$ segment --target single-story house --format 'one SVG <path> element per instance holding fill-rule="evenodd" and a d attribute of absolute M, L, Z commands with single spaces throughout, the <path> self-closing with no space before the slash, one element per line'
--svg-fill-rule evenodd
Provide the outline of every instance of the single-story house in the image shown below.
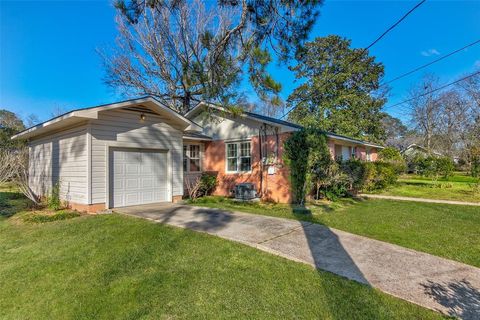
<path fill-rule="evenodd" d="M 427 148 L 424 147 L 417 144 L 411 144 L 401 151 L 401 153 L 404 157 L 408 159 L 412 159 L 419 156 L 424 157 L 431 155 L 439 157 L 444 156 L 440 153 L 435 151 L 428 152 Z"/>
<path fill-rule="evenodd" d="M 283 143 L 291 133 L 302 128 L 296 124 L 249 112 L 235 115 L 216 105 L 199 104 L 184 116 L 163 105 L 152 96 L 75 110 L 74 110 L 18 133 L 11 139 L 27 139 L 29 147 L 29 182 L 33 191 L 40 195 L 48 195 L 54 186 L 59 185 L 61 197 L 74 209 L 91 212 L 117 207 L 158 202 L 176 202 L 184 196 L 187 182 L 205 172 L 216 173 L 218 184 L 214 194 L 228 196 L 236 184 L 244 182 L 253 183 L 262 199 L 288 203 L 291 198 L 287 169 L 282 161 Z M 335 134 L 326 133 L 331 156 L 348 159 L 352 156 L 374 162 L 381 146 Z"/>

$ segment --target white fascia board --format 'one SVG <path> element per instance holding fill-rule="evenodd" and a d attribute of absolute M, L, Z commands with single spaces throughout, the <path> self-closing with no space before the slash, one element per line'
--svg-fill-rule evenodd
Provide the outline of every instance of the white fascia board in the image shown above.
<path fill-rule="evenodd" d="M 335 135 L 327 134 L 326 135 L 327 137 L 333 139 L 350 142 L 351 143 L 356 145 L 360 145 L 377 148 L 382 149 L 384 149 L 384 147 L 379 145 L 373 144 L 367 142 L 363 142 L 358 140 L 352 139 L 345 137 Z"/>
<path fill-rule="evenodd" d="M 50 128 L 55 129 L 60 129 L 64 126 L 66 127 L 76 122 L 89 119 L 97 119 L 97 115 L 95 114 L 84 113 L 84 111 L 74 111 L 35 126 L 30 128 L 15 135 L 11 137 L 12 140 L 21 139 L 21 138 L 26 139 L 36 135 L 41 134 L 50 130 Z"/>
<path fill-rule="evenodd" d="M 202 128 L 190 120 L 158 102 L 158 101 L 151 97 L 147 97 L 145 98 L 137 99 L 90 108 L 73 111 L 47 121 L 19 133 L 11 137 L 12 140 L 22 138 L 26 139 L 49 131 L 55 129 L 60 129 L 64 126 L 68 126 L 77 121 L 92 119 L 98 119 L 98 112 L 121 108 L 142 104 L 146 104 L 156 112 L 160 114 L 168 115 L 171 120 L 180 124 L 184 127 L 184 130 L 201 132 Z"/>

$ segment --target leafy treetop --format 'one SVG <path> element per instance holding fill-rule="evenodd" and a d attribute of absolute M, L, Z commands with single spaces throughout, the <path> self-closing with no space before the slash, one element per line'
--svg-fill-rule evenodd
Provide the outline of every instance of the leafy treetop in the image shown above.
<path fill-rule="evenodd" d="M 382 64 L 375 61 L 375 57 L 369 55 L 368 51 L 351 48 L 351 41 L 341 37 L 333 35 L 325 37 L 320 37 L 311 42 L 306 43 L 304 49 L 297 53 L 297 65 L 291 68 L 297 77 L 305 82 L 295 89 L 288 99 L 289 107 L 296 107 L 289 115 L 289 119 L 299 124 L 353 137 L 378 142 L 384 140 L 384 130 L 381 123 L 383 116 L 381 109 L 385 102 L 383 95 L 375 93 L 380 87 L 380 82 L 384 75 L 384 68 Z"/>

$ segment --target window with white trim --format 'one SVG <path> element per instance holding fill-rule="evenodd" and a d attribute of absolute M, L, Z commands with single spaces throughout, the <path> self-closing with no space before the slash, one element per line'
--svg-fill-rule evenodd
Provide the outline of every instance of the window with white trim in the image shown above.
<path fill-rule="evenodd" d="M 227 172 L 247 172 L 251 171 L 251 164 L 252 166 L 251 157 L 251 144 L 248 140 L 248 142 L 242 142 L 227 143 L 226 148 L 226 160 Z"/>
<path fill-rule="evenodd" d="M 189 144 L 183 146 L 183 168 L 184 172 L 200 172 L 201 170 L 200 146 L 201 145 L 195 144 Z"/>
<path fill-rule="evenodd" d="M 366 148 L 366 159 L 367 161 L 371 161 L 371 152 L 369 148 Z"/>

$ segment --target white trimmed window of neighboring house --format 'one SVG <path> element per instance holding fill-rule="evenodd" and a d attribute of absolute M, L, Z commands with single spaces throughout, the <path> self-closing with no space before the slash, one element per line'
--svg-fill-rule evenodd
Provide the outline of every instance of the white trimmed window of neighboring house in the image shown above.
<path fill-rule="evenodd" d="M 226 143 L 226 171 L 229 173 L 250 172 L 252 164 L 251 157 L 251 141 L 242 141 L 238 142 Z"/>
<path fill-rule="evenodd" d="M 367 161 L 371 161 L 371 153 L 369 148 L 366 148 L 366 159 Z"/>
<path fill-rule="evenodd" d="M 358 156 L 356 156 L 357 147 L 351 147 L 351 158 L 354 159 Z"/>
<path fill-rule="evenodd" d="M 185 173 L 196 173 L 201 171 L 200 145 L 196 144 L 188 144 L 183 146 L 183 169 Z"/>

